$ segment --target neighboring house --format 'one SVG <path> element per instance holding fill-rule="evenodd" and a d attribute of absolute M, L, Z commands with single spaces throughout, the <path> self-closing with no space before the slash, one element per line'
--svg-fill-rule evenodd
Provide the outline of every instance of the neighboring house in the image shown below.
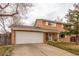
<path fill-rule="evenodd" d="M 21 44 L 34 43 L 46 43 L 48 41 L 53 41 L 51 40 L 59 41 L 70 42 L 70 36 L 67 36 L 67 35 L 63 37 L 58 34 L 61 32 L 67 31 L 65 29 L 64 31 L 63 25 L 64 23 L 53 21 L 51 21 L 43 19 L 37 19 L 34 26 L 18 26 L 14 27 L 16 26 L 11 26 L 12 32 L 12 39 L 11 37 L 12 44 Z"/>

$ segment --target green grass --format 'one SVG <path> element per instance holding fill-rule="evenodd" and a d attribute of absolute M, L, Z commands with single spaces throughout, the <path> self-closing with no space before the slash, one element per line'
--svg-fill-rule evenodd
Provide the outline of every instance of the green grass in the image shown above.
<path fill-rule="evenodd" d="M 14 47 L 11 45 L 2 45 L 4 46 L 0 46 L 0 56 L 10 56 Z"/>
<path fill-rule="evenodd" d="M 72 53 L 76 55 L 79 55 L 79 48 L 71 48 L 70 45 L 74 45 L 74 43 L 70 43 L 60 42 L 55 42 L 49 41 L 48 44 L 59 48 L 63 49 Z"/>

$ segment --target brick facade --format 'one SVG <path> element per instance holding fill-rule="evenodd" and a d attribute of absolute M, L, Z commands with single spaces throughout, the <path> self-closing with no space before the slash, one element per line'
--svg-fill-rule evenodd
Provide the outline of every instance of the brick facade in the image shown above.
<path fill-rule="evenodd" d="M 44 29 L 54 29 L 60 32 L 60 31 L 66 31 L 64 30 L 63 25 L 62 23 L 56 23 L 55 21 L 54 24 L 56 24 L 56 26 L 53 27 L 52 25 L 49 25 L 49 24 L 47 25 L 47 22 L 49 23 L 49 21 L 46 20 L 46 21 L 42 19 L 38 19 L 36 21 L 35 27 L 45 28 Z M 53 22 L 52 23 L 53 23 Z"/>
<path fill-rule="evenodd" d="M 61 42 L 61 41 L 66 42 L 70 42 L 70 36 L 66 35 L 65 36 L 64 38 L 60 38 L 59 35 L 60 31 L 61 32 L 67 31 L 64 29 L 63 23 L 59 22 L 55 22 L 42 19 L 37 19 L 35 25 L 35 27 L 37 27 L 45 29 L 49 29 L 54 30 L 52 29 L 57 30 L 57 33 L 59 34 L 52 33 L 53 40 L 54 39 L 56 39 Z M 52 25 L 49 24 L 50 22 L 51 24 Z M 53 25 L 54 25 L 54 26 L 53 27 Z"/>

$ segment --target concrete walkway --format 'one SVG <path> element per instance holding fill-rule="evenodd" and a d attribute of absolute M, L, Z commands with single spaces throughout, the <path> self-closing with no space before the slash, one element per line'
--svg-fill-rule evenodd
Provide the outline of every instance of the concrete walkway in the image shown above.
<path fill-rule="evenodd" d="M 16 46 L 12 53 L 12 56 L 75 56 L 75 55 L 71 53 L 66 51 L 52 46 L 45 44 L 27 44 L 25 45 L 16 45 Z"/>

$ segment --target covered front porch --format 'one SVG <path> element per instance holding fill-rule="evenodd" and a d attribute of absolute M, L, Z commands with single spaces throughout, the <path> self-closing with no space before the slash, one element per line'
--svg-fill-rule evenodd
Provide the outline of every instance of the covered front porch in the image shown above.
<path fill-rule="evenodd" d="M 58 41 L 59 39 L 59 34 L 55 32 L 47 32 L 46 35 L 46 41 Z"/>

